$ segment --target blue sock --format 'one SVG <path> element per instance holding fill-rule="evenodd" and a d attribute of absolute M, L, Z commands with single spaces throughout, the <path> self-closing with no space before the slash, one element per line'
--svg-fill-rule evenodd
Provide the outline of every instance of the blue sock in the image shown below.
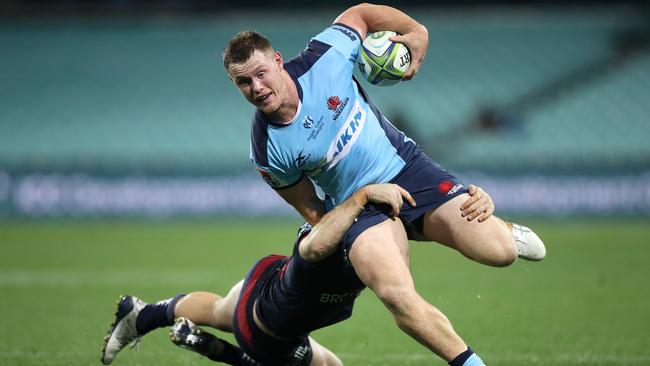
<path fill-rule="evenodd" d="M 449 363 L 450 366 L 485 366 L 484 362 L 474 353 L 472 349 L 468 347 L 468 349 L 460 354 L 455 358 L 451 361 Z"/>
<path fill-rule="evenodd" d="M 175 316 L 174 315 L 174 310 L 176 303 L 186 294 L 180 294 L 166 300 L 162 300 L 154 304 L 147 304 L 140 312 L 136 320 L 136 329 L 139 335 L 143 335 L 155 329 L 173 325 Z"/>

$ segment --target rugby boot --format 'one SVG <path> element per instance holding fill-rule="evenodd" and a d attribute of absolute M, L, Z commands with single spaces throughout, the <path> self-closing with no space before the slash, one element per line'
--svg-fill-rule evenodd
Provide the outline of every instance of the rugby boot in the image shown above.
<path fill-rule="evenodd" d="M 219 342 L 217 337 L 207 332 L 205 332 L 191 321 L 183 317 L 181 317 L 176 320 L 170 331 L 170 338 L 174 344 L 180 347 L 200 354 L 206 356 L 210 350 L 211 351 L 210 347 L 212 342 L 216 341 Z"/>
<path fill-rule="evenodd" d="M 106 365 L 110 364 L 121 350 L 126 346 L 130 344 L 134 347 L 139 343 L 140 337 L 136 328 L 136 320 L 139 313 L 147 304 L 138 298 L 133 296 L 125 295 L 118 300 L 117 307 L 115 314 L 115 319 L 110 328 L 104 340 L 102 349 L 101 362 Z"/>
<path fill-rule="evenodd" d="M 512 223 L 512 232 L 517 248 L 519 258 L 531 261 L 540 261 L 546 257 L 546 249 L 544 244 L 540 238 L 528 227 Z"/>

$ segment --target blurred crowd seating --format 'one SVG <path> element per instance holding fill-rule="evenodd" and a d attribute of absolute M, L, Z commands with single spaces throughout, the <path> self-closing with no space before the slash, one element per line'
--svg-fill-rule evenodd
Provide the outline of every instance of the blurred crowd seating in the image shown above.
<path fill-rule="evenodd" d="M 210 17 L 87 19 L 35 19 L 10 20 L 0 25 L 0 43 L 4 56 L 0 58 L 0 166 L 10 170 L 51 169 L 67 170 L 217 173 L 248 170 L 249 126 L 253 109 L 241 97 L 224 74 L 219 55 L 227 40 L 240 29 L 256 29 L 267 35 L 286 58 L 296 55 L 309 39 L 333 19 L 335 10 L 325 16 L 303 13 L 272 16 L 233 14 Z M 647 168 L 650 161 L 650 102 L 650 55 L 647 51 L 563 88 L 547 88 L 555 82 L 612 58 L 616 36 L 644 22 L 633 14 L 602 9 L 592 12 L 559 10 L 443 12 L 419 8 L 409 13 L 429 27 L 430 47 L 425 63 L 414 81 L 387 88 L 365 86 L 388 117 L 424 147 L 435 159 L 454 168 L 499 171 L 564 168 L 568 171 L 597 168 Z M 552 90 L 521 106 L 516 102 L 538 90 Z M 498 124 L 482 122 L 485 112 L 496 111 Z"/>

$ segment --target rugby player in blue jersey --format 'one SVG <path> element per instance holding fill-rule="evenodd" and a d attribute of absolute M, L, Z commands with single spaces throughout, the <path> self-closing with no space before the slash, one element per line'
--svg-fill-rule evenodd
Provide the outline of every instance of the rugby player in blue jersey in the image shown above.
<path fill-rule="evenodd" d="M 245 279 L 234 286 L 225 297 L 206 292 L 193 292 L 186 295 L 178 295 L 154 304 L 147 304 L 132 296 L 124 296 L 118 303 L 115 320 L 107 335 L 102 352 L 102 362 L 109 365 L 125 346 L 155 329 L 172 325 L 171 337 L 175 344 L 199 353 L 215 361 L 236 365 L 342 365 L 341 361 L 331 352 L 308 336 L 311 331 L 340 322 L 350 317 L 355 299 L 365 287 L 339 241 L 368 204 L 383 205 L 386 213 L 397 221 L 404 199 L 405 207 L 417 207 L 409 192 L 394 184 L 367 185 L 328 213 L 312 228 L 308 223 L 301 227 L 291 257 L 272 255 L 260 259 L 249 271 Z M 482 361 L 457 335 L 444 316 L 438 324 L 437 334 L 462 345 L 462 349 L 450 363 L 454 366 L 465 365 L 483 365 Z M 239 347 L 218 338 L 197 327 L 195 323 L 234 333 Z M 492 208 L 489 196 L 484 195 L 481 202 Z"/>
<path fill-rule="evenodd" d="M 435 353 L 449 360 L 464 350 L 464 345 L 439 335 L 440 318 L 436 309 L 419 298 L 410 284 L 412 280 L 408 267 L 395 259 L 408 248 L 407 238 L 441 243 L 457 250 L 470 259 L 492 266 L 508 266 L 518 257 L 539 261 L 547 255 L 543 242 L 527 227 L 502 221 L 477 203 L 463 204 L 468 199 L 467 190 L 459 180 L 426 156 L 415 142 L 393 127 L 352 75 L 360 44 L 368 32 L 390 30 L 400 33 L 392 40 L 404 43 L 411 51 L 412 63 L 404 78 L 411 79 L 418 71 L 428 48 L 428 35 L 425 27 L 401 11 L 388 6 L 361 4 L 346 10 L 336 18 L 332 25 L 314 37 L 299 55 L 285 62 L 267 39 L 255 32 L 241 32 L 231 39 L 224 51 L 223 60 L 227 73 L 244 97 L 258 109 L 253 118 L 251 137 L 251 159 L 266 182 L 311 224 L 317 223 L 328 209 L 316 193 L 315 184 L 328 196 L 327 203 L 337 206 L 362 186 L 374 183 L 395 183 L 407 190 L 418 203 L 417 207 L 402 207 L 400 221 L 390 220 L 387 214 L 373 205 L 368 206 L 342 239 L 342 245 L 362 281 L 378 295 L 392 313 L 399 327 Z M 468 220 L 466 209 L 471 209 L 480 220 Z"/>
<path fill-rule="evenodd" d="M 336 18 L 332 25 L 314 37 L 298 56 L 285 62 L 267 39 L 255 32 L 241 32 L 231 39 L 224 51 L 223 60 L 227 73 L 244 97 L 257 108 L 253 119 L 251 137 L 251 158 L 264 180 L 311 224 L 317 223 L 328 210 L 316 193 L 314 183 L 329 197 L 327 201 L 333 206 L 340 204 L 359 188 L 372 183 L 395 183 L 407 190 L 418 203 L 417 207 L 402 207 L 399 221 L 392 220 L 378 207 L 369 205 L 343 237 L 342 246 L 362 281 L 377 294 L 391 312 L 400 328 L 441 357 L 450 360 L 464 350 L 464 345 L 444 335 L 442 324 L 447 321 L 441 313 L 416 294 L 406 260 L 399 260 L 407 250 L 407 238 L 441 243 L 455 249 L 470 259 L 492 266 L 508 266 L 519 257 L 531 260 L 542 260 L 546 254 L 544 244 L 529 228 L 505 222 L 488 212 L 489 208 L 475 202 L 463 203 L 468 199 L 467 190 L 459 180 L 426 156 L 415 142 L 393 127 L 353 76 L 355 62 L 361 42 L 369 31 L 391 30 L 400 33 L 392 39 L 404 43 L 411 51 L 412 63 L 404 78 L 409 79 L 416 75 L 428 49 L 428 34 L 426 28 L 404 13 L 392 7 L 361 3 L 346 10 Z M 469 218 L 466 209 L 474 212 Z M 479 220 L 469 220 L 478 214 Z"/>

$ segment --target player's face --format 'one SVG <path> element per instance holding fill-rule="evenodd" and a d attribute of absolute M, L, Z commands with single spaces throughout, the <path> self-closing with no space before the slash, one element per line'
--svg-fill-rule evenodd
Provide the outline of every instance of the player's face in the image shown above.
<path fill-rule="evenodd" d="M 241 64 L 231 64 L 228 71 L 230 77 L 243 95 L 247 100 L 268 115 L 278 110 L 282 103 L 283 94 L 284 88 L 282 82 L 282 70 L 283 66 L 282 59 L 279 53 L 266 53 L 256 50 L 250 58 L 245 62 Z"/>

